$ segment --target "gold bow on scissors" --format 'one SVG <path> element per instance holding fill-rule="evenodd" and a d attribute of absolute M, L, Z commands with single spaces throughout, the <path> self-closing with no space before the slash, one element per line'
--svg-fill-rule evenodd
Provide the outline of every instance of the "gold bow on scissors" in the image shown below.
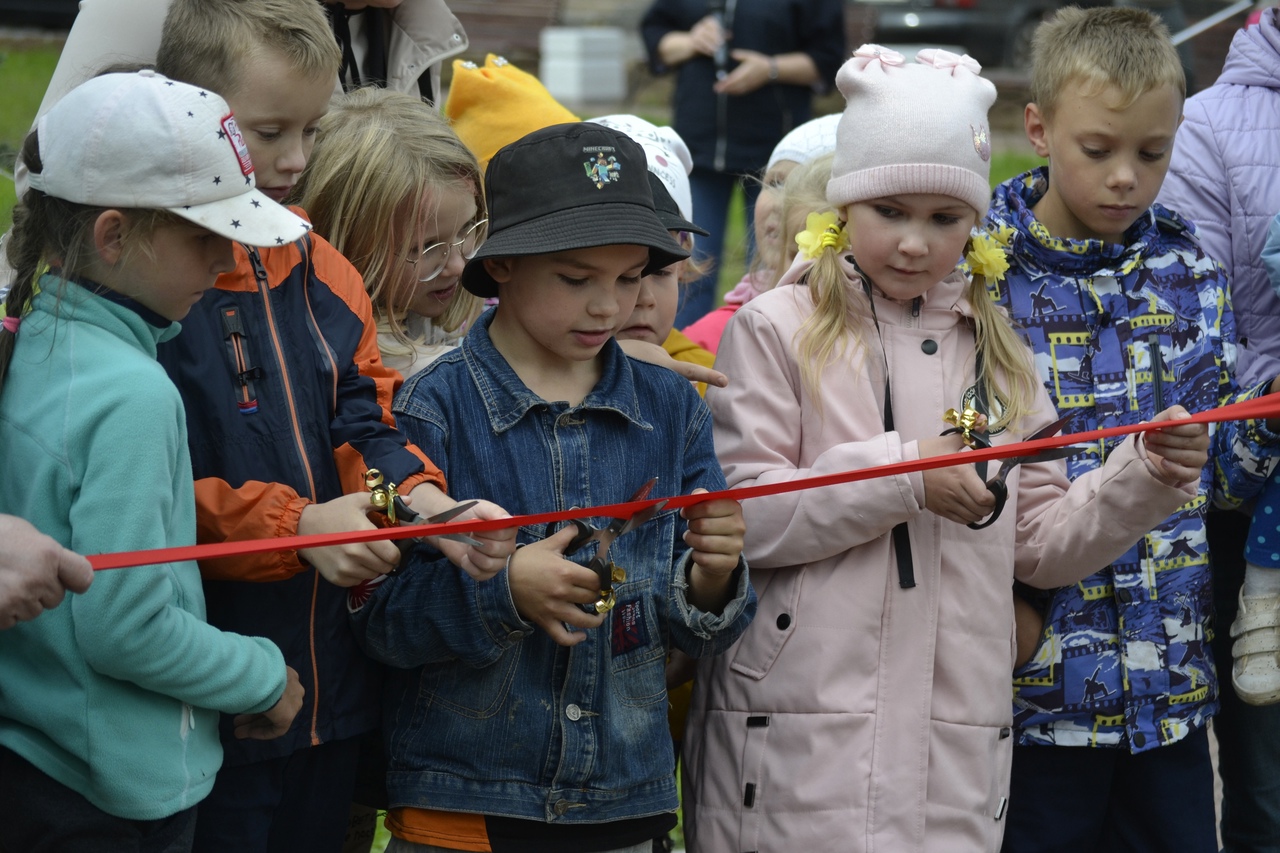
<path fill-rule="evenodd" d="M 943 420 L 961 433 L 963 443 L 971 449 L 979 446 L 983 443 L 972 434 L 976 431 L 980 432 L 986 429 L 987 417 L 971 407 L 966 407 L 963 411 L 959 411 L 954 408 L 950 408 L 943 414 Z"/>

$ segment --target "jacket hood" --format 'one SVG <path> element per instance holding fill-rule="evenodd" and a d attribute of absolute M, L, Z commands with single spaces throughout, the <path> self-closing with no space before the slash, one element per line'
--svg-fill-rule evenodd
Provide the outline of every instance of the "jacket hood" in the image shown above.
<path fill-rule="evenodd" d="M 1035 216 L 1032 207 L 1048 192 L 1048 167 L 1037 168 L 1006 181 L 996 188 L 987 221 L 988 226 L 1003 232 L 1002 239 L 1008 238 L 1010 264 L 1031 273 L 1050 272 L 1060 275 L 1095 276 L 1111 270 L 1127 271 L 1133 269 L 1156 247 L 1161 227 L 1193 233 L 1192 225 L 1173 212 L 1156 203 L 1126 231 L 1122 245 L 1094 239 L 1081 240 L 1053 237 Z"/>
<path fill-rule="evenodd" d="M 1263 12 L 1259 24 L 1237 32 L 1233 39 L 1224 68 L 1217 82 L 1224 83 L 1280 89 L 1280 9 L 1270 8 Z"/>

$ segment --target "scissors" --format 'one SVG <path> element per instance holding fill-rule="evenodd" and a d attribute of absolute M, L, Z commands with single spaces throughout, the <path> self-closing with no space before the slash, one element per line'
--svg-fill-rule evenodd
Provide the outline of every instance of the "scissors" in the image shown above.
<path fill-rule="evenodd" d="M 378 509 L 384 512 L 393 524 L 425 525 L 445 523 L 472 508 L 478 501 L 474 500 L 460 503 L 442 512 L 426 518 L 409 507 L 397 492 L 394 483 L 384 482 L 383 476 L 378 469 L 369 469 L 365 474 L 365 482 L 371 493 L 370 502 Z M 476 547 L 482 545 L 479 541 L 463 533 L 436 534 L 437 538 L 451 539 Z M 415 544 L 423 541 L 424 537 L 413 537 L 395 541 L 403 555 Z"/>
<path fill-rule="evenodd" d="M 605 528 L 597 528 L 579 519 L 571 519 L 578 532 L 566 547 L 563 553 L 567 558 L 592 541 L 597 541 L 599 545 L 596 553 L 587 565 L 597 574 L 600 588 L 600 599 L 593 604 L 581 606 L 588 613 L 603 614 L 612 609 L 616 602 L 613 584 L 624 582 L 625 570 L 613 564 L 607 556 L 614 540 L 648 521 L 666 505 L 666 501 L 662 501 L 626 517 L 613 519 Z M 627 503 L 644 500 L 658 481 L 655 477 L 647 481 L 629 497 Z"/>
<path fill-rule="evenodd" d="M 996 497 L 996 505 L 990 517 L 981 522 L 968 523 L 968 527 L 975 530 L 983 529 L 989 526 L 999 518 L 1008 498 L 1007 477 L 1015 466 L 1028 462 L 1041 462 L 1070 457 L 1083 452 L 1087 448 L 1076 446 L 1068 446 L 1043 450 L 1025 455 L 1005 459 L 994 477 L 986 482 L 986 488 Z M 1046 438 L 1057 434 L 1069 420 L 1071 416 L 1064 416 L 1025 438 L 1026 442 Z"/>

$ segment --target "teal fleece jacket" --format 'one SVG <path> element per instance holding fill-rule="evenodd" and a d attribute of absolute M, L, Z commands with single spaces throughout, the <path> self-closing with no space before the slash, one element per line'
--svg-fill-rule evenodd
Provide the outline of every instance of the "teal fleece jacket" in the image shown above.
<path fill-rule="evenodd" d="M 208 794 L 222 760 L 217 713 L 253 713 L 270 709 L 283 693 L 287 673 L 281 653 L 270 641 L 223 632 L 206 623 L 204 597 L 196 563 L 186 562 L 99 572 L 89 590 L 31 621 L 0 633 L 0 742 L 106 812 L 126 819 L 157 820 L 193 806 Z M 192 545 L 196 537 L 194 490 L 182 399 L 155 358 L 157 343 L 178 334 L 179 324 L 151 325 L 138 311 L 47 275 L 17 335 L 14 354 L 0 395 L 0 512 L 21 516 L 66 546 L 84 554 Z"/>

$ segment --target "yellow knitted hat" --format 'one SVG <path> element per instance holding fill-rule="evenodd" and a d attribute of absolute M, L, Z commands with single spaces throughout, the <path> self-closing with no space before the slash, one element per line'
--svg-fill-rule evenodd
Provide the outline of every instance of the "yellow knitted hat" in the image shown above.
<path fill-rule="evenodd" d="M 502 57 L 488 54 L 483 68 L 470 61 L 454 60 L 452 81 L 444 108 L 445 115 L 451 120 L 455 132 L 478 159 L 483 170 L 497 150 L 535 131 L 552 125 L 581 121 L 553 98 L 537 77 L 519 69 Z"/>

